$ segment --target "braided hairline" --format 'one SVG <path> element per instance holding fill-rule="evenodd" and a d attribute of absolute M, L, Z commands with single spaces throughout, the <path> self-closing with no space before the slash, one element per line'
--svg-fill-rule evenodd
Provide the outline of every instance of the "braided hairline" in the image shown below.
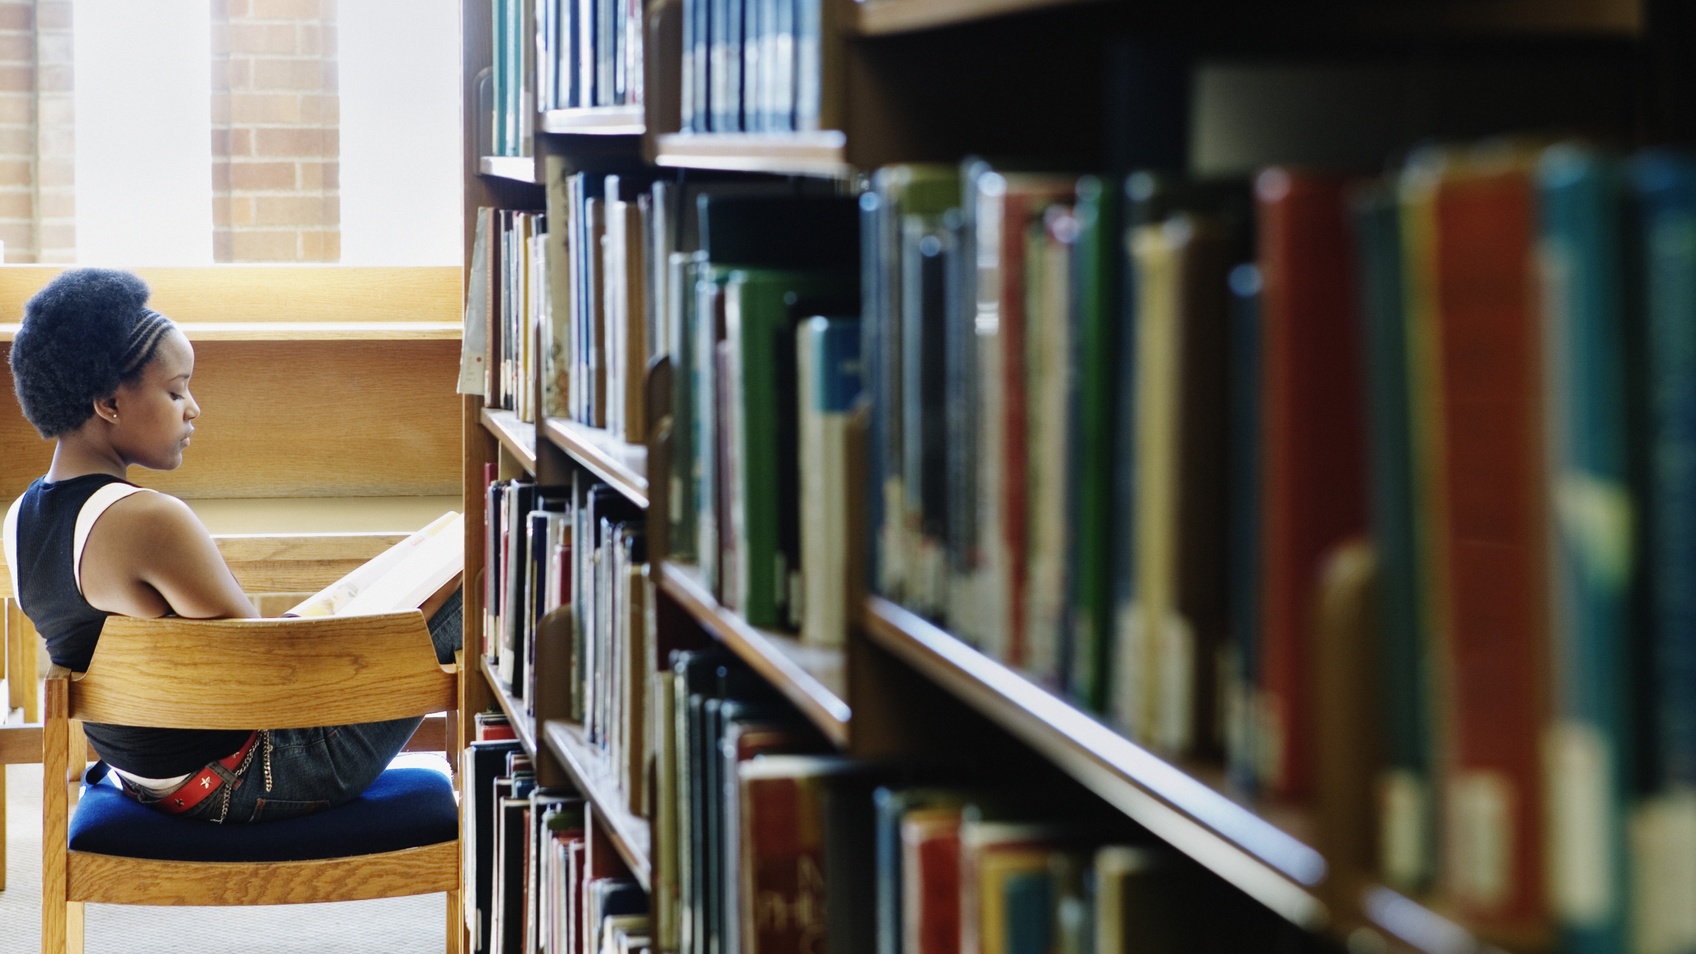
<path fill-rule="evenodd" d="M 120 377 L 128 377 L 152 356 L 160 340 L 175 327 L 174 323 L 163 315 L 151 309 L 144 309 L 131 332 L 118 364 Z"/>

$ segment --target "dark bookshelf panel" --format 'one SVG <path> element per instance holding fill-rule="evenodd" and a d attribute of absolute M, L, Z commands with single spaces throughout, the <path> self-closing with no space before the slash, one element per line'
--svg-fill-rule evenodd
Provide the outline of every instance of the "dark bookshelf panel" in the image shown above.
<path fill-rule="evenodd" d="M 651 832 L 648 820 L 630 813 L 607 759 L 587 742 L 580 726 L 558 720 L 549 720 L 542 725 L 542 739 L 582 793 L 593 804 L 595 816 L 605 823 L 606 834 L 645 892 L 651 890 Z"/>
<path fill-rule="evenodd" d="M 482 416 L 484 425 L 497 439 L 504 448 L 522 463 L 528 473 L 535 475 L 537 468 L 537 452 L 536 429 L 534 424 L 518 420 L 515 412 L 495 409 L 484 409 Z"/>
<path fill-rule="evenodd" d="M 839 749 L 849 745 L 850 721 L 843 650 L 802 644 L 792 635 L 756 628 L 719 604 L 694 568 L 666 562 L 661 568 L 660 587 L 680 604 L 686 612 L 778 689 Z"/>
<path fill-rule="evenodd" d="M 647 478 L 647 448 L 642 445 L 625 443 L 602 430 L 563 418 L 549 418 L 543 426 L 543 432 L 548 440 L 639 507 L 647 508 L 649 500 L 649 486 Z"/>

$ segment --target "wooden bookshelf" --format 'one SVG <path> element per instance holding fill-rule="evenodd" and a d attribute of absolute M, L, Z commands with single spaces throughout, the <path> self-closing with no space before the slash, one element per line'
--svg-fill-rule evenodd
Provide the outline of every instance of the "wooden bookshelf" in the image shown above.
<path fill-rule="evenodd" d="M 652 874 L 650 829 L 648 821 L 630 812 L 605 757 L 588 743 L 580 726 L 557 720 L 547 720 L 542 727 L 542 737 L 548 749 L 560 762 L 587 800 L 591 802 L 597 816 L 605 821 L 608 836 L 617 851 L 644 890 L 650 890 Z"/>
<path fill-rule="evenodd" d="M 936 626 L 884 599 L 870 599 L 864 621 L 869 638 L 1050 757 L 1070 774 L 1158 836 L 1186 853 L 1293 923 L 1314 930 L 1325 925 L 1328 916 L 1316 891 L 1325 878 L 1326 865 L 1319 853 L 1235 801 L 1137 745 L 1012 670 L 977 652 Z"/>
<path fill-rule="evenodd" d="M 478 170 L 481 175 L 531 184 L 539 183 L 538 172 L 539 167 L 535 158 L 530 156 L 484 156 L 479 160 Z"/>
<path fill-rule="evenodd" d="M 640 136 L 646 131 L 643 110 L 641 106 L 622 106 L 553 110 L 542 113 L 538 128 L 542 133 L 572 135 L 611 136 Z"/>
<path fill-rule="evenodd" d="M 494 435 L 501 445 L 519 461 L 527 472 L 535 474 L 537 467 L 537 445 L 536 428 L 533 423 L 520 421 L 515 412 L 496 409 L 483 409 L 482 416 L 484 426 Z"/>
<path fill-rule="evenodd" d="M 818 176 L 845 176 L 853 171 L 847 159 L 847 137 L 841 132 L 825 131 L 814 133 L 778 134 L 732 133 L 702 134 L 668 133 L 656 136 L 651 161 L 660 166 L 701 169 Z"/>
<path fill-rule="evenodd" d="M 1262 53 L 1301 68 L 1345 51 L 1368 64 L 1391 67 L 1405 58 L 1442 70 L 1456 57 L 1529 73 L 1526 63 L 1571 70 L 1562 54 L 1576 47 L 1603 60 L 1677 19 L 1652 0 L 1380 0 L 1297 13 L 1224 2 L 1177 8 L 1081 0 L 828 0 L 839 58 L 822 83 L 843 116 L 836 130 L 813 133 L 682 133 L 679 129 L 679 7 L 657 4 L 643 71 L 648 106 L 547 111 L 535 116 L 535 159 L 478 155 L 476 117 L 468 117 L 465 153 L 468 213 L 480 206 L 559 212 L 561 183 L 541 184 L 542 156 L 590 175 L 632 167 L 687 187 L 689 169 L 778 178 L 830 177 L 852 192 L 882 163 L 954 163 L 973 155 L 1028 157 L 1039 168 L 1098 169 L 1118 131 L 1081 126 L 1147 91 L 1118 87 L 1128 66 L 1116 60 L 1147 38 L 1179 35 L 1200 49 L 1195 87 Z M 1088 792 L 1217 876 L 1233 905 L 1247 897 L 1279 916 L 1280 943 L 1403 952 L 1543 951 L 1535 940 L 1482 938 L 1430 899 L 1406 896 L 1331 868 L 1317 847 L 1328 832 L 1311 807 L 1256 802 L 1230 789 L 1220 766 L 1163 758 L 1012 669 L 890 601 L 871 597 L 845 649 L 803 645 L 794 634 L 757 628 L 718 602 L 697 569 L 650 552 L 658 647 L 700 642 L 697 626 L 747 664 L 845 752 L 880 732 L 879 694 L 925 681 L 965 706 L 924 698 L 902 713 L 981 714 L 984 733 L 1031 750 L 1055 782 Z M 577 422 L 554 418 L 524 426 L 508 412 L 472 410 L 482 429 L 467 446 L 466 474 L 479 473 L 489 457 L 515 460 L 541 484 L 587 473 L 646 511 L 656 538 L 668 526 L 671 484 L 660 470 L 675 445 L 656 440 L 654 453 Z M 605 761 L 578 726 L 548 716 L 526 744 L 585 790 L 598 831 L 646 888 L 658 847 L 646 820 L 628 813 Z M 487 10 L 467 0 L 467 80 L 489 62 Z M 1077 43 L 1085 25 L 1102 27 L 1104 43 Z M 1280 149 L 1245 135 L 1245 156 Z M 1395 103 L 1410 123 L 1429 103 Z M 1680 100 L 1687 107 L 1692 86 L 1686 67 Z M 484 664 L 482 678 L 511 706 Z M 671 406 L 650 392 L 649 408 Z M 1357 144 L 1368 137 L 1342 125 Z"/>
<path fill-rule="evenodd" d="M 548 441 L 640 507 L 648 507 L 649 487 L 646 475 L 647 447 L 623 442 L 603 430 L 565 419 L 548 418 L 542 429 Z"/>
<path fill-rule="evenodd" d="M 844 654 L 842 650 L 801 644 L 794 636 L 751 626 L 737 614 L 719 605 L 695 568 L 667 562 L 661 568 L 660 588 L 673 597 L 691 616 L 780 691 L 838 748 L 848 747 L 851 715 L 846 699 Z"/>

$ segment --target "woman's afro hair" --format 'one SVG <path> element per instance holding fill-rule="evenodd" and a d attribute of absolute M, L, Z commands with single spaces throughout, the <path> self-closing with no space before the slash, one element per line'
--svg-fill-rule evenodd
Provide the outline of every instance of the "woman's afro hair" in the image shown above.
<path fill-rule="evenodd" d="M 93 414 L 93 402 L 115 392 L 121 382 L 139 374 L 158 345 L 155 337 L 138 361 L 126 354 L 137 328 L 155 315 L 146 308 L 150 290 L 144 281 L 130 272 L 107 269 L 85 268 L 63 271 L 26 302 L 22 325 L 13 342 L 9 358 L 17 395 L 25 416 L 44 438 L 54 438 L 77 429 Z"/>

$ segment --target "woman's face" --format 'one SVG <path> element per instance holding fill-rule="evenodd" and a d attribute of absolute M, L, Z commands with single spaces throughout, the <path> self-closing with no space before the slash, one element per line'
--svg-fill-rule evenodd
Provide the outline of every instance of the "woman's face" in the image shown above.
<path fill-rule="evenodd" d="M 194 428 L 192 422 L 201 412 L 188 390 L 194 367 L 193 348 L 179 330 L 172 329 L 161 341 L 154 356 L 134 381 L 121 384 L 113 399 L 116 421 L 112 436 L 114 445 L 126 462 L 158 470 L 173 470 L 180 465 Z"/>

